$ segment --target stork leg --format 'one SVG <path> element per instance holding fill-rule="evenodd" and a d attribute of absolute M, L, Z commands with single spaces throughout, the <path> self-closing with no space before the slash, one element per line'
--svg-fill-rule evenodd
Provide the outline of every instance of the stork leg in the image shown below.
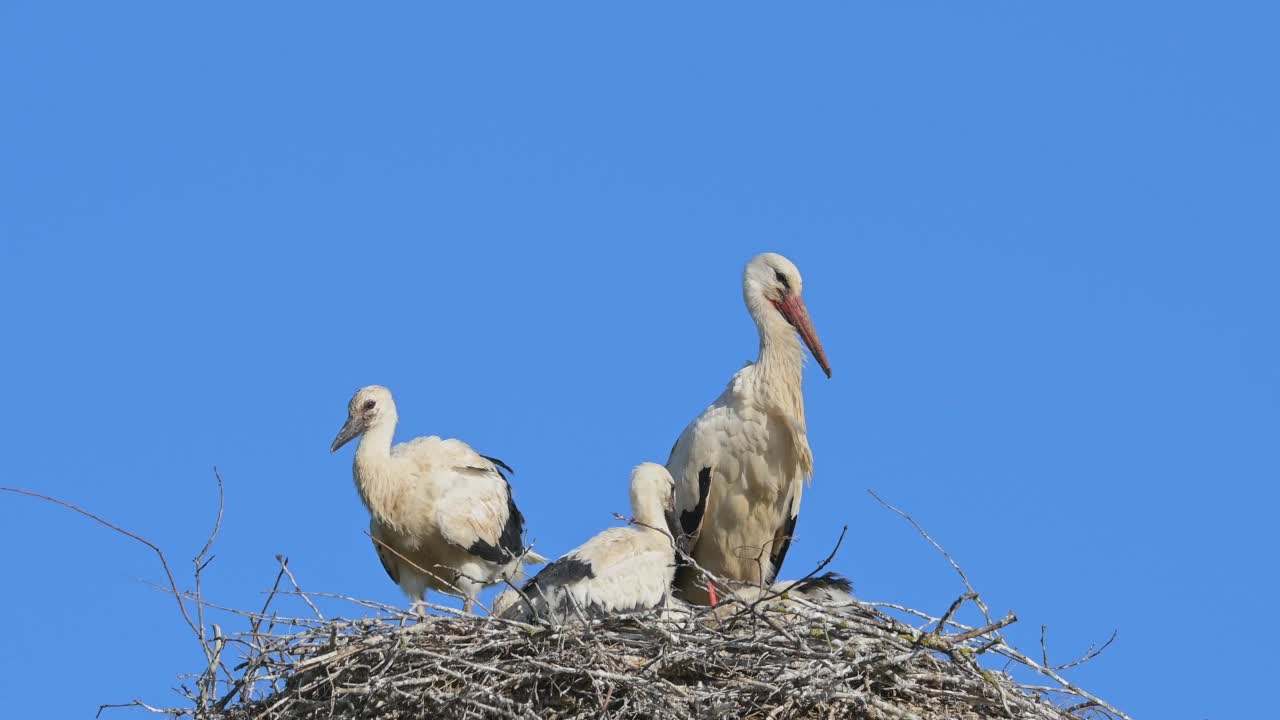
<path fill-rule="evenodd" d="M 474 615 L 474 598 L 466 598 L 464 601 L 463 612 L 468 615 Z"/>
<path fill-rule="evenodd" d="M 710 607 L 716 607 L 718 603 L 718 599 L 714 582 L 708 581 L 708 596 Z"/>
<path fill-rule="evenodd" d="M 427 615 L 427 610 L 425 596 L 425 590 L 418 598 L 411 603 L 411 611 L 419 620 L 424 619 Z"/>

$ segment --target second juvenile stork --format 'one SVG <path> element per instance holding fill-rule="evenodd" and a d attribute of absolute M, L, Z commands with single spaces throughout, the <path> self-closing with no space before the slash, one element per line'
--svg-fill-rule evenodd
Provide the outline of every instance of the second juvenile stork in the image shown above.
<path fill-rule="evenodd" d="M 524 517 L 516 507 L 509 482 L 502 472 L 511 469 L 500 460 L 481 455 L 460 440 L 423 437 L 392 446 L 398 413 L 390 391 L 378 385 L 359 389 L 349 402 L 348 418 L 330 447 L 333 453 L 356 437 L 362 436 L 355 455 L 353 471 L 356 488 L 371 517 L 370 530 L 379 559 L 387 573 L 409 597 L 419 613 L 428 589 L 464 598 L 464 612 L 471 613 L 477 595 L 483 587 L 518 576 L 521 564 L 538 564 L 546 560 L 522 546 Z"/>
<path fill-rule="evenodd" d="M 616 614 L 657 608 L 666 601 L 670 593 L 676 559 L 675 546 L 669 528 L 674 507 L 674 481 L 665 468 L 655 463 L 643 463 L 633 470 L 630 490 L 633 518 L 632 525 L 607 529 L 544 568 L 517 592 L 508 589 L 494 601 L 494 613 L 510 619 L 529 621 L 536 619 L 558 624 L 595 619 Z"/>
<path fill-rule="evenodd" d="M 832 372 L 801 295 L 802 282 L 798 268 L 782 255 L 767 253 L 753 257 L 744 270 L 743 299 L 759 331 L 759 358 L 736 373 L 723 393 L 683 431 L 674 446 L 666 466 L 675 479 L 679 528 L 689 539 L 690 555 L 704 569 L 723 579 L 767 586 L 773 583 L 784 561 L 798 517 L 802 490 L 813 471 L 813 458 L 808 442 L 801 382 L 804 342 L 828 378 Z M 675 585 L 685 600 L 699 604 L 715 603 L 715 585 L 703 582 L 702 576 L 687 565 L 678 572 Z"/>

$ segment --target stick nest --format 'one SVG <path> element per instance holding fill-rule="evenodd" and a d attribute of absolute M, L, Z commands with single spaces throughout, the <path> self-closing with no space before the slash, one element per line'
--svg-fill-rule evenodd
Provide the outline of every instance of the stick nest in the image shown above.
<path fill-rule="evenodd" d="M 908 520 L 953 566 L 967 589 L 939 618 L 899 605 L 858 601 L 849 596 L 766 593 L 746 602 L 734 591 L 715 609 L 683 607 L 560 627 L 458 615 L 455 609 L 429 606 L 446 614 L 410 624 L 401 609 L 341 596 L 303 592 L 282 555 L 279 574 L 260 612 L 217 606 L 202 598 L 201 577 L 222 521 L 222 480 L 218 471 L 219 511 L 208 541 L 193 560 L 195 590 L 180 589 L 162 550 L 150 541 L 72 503 L 24 489 L 0 488 L 66 507 L 146 546 L 156 554 L 184 621 L 199 642 L 207 664 L 181 691 L 191 705 L 164 709 L 138 700 L 99 708 L 136 707 L 160 714 L 209 720 L 347 718 L 771 718 L 852 718 L 922 720 L 1129 718 L 1113 706 L 1066 680 L 1060 672 L 1095 658 L 1115 637 L 1074 662 L 1051 666 L 1042 625 L 1040 663 L 1007 644 L 1000 631 L 1017 620 L 1013 612 L 996 621 L 960 566 L 911 516 L 871 493 L 881 504 Z M 380 612 L 363 619 L 324 619 L 314 597 L 338 599 Z M 270 606 L 282 594 L 300 598 L 316 619 L 284 618 Z M 206 625 L 206 608 L 248 620 L 249 630 L 227 636 L 217 624 Z M 971 628 L 954 619 L 966 602 L 980 610 L 984 624 Z M 831 563 L 841 542 L 810 575 L 789 587 L 796 588 Z M 243 661 L 228 668 L 233 647 L 239 649 Z M 1018 679 L 1023 676 L 1046 678 L 1037 686 Z M 294 591 L 281 587 L 286 576 Z"/>
<path fill-rule="evenodd" d="M 581 625 L 546 627 L 485 618 L 436 616 L 408 625 L 403 615 L 349 620 L 259 619 L 251 631 L 227 641 L 249 648 L 224 694 L 189 693 L 195 707 L 181 712 L 209 720 L 344 718 L 807 718 L 888 718 L 919 719 L 1036 718 L 1053 719 L 1125 716 L 1005 644 L 998 631 L 1016 619 L 1011 615 L 977 629 L 950 620 L 966 594 L 940 618 L 901 607 L 852 600 L 830 605 L 786 597 L 750 604 L 731 600 L 715 609 L 653 612 Z M 986 667 L 988 659 L 1053 677 L 1058 684 L 1038 687 L 1021 683 L 1010 674 Z"/>

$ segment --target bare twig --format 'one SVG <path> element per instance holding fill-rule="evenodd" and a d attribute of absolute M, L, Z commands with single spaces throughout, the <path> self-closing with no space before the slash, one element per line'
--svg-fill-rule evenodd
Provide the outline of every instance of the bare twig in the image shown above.
<path fill-rule="evenodd" d="M 311 609 L 320 620 L 324 621 L 324 615 L 301 588 L 296 579 L 288 567 L 288 558 L 278 553 L 275 557 L 281 568 L 281 572 L 287 575 L 298 594 Z"/>
<path fill-rule="evenodd" d="M 1095 649 L 1092 643 L 1084 656 L 1076 660 L 1056 667 L 1055 669 L 1060 671 L 1081 665 L 1097 657 L 1111 645 L 1115 641 L 1118 631 L 1113 630 L 1111 636 L 1100 646 Z M 1045 657 L 1045 666 L 1048 667 L 1047 656 Z"/>
<path fill-rule="evenodd" d="M 432 578 L 455 591 L 457 597 L 467 598 L 466 593 L 461 590 L 451 581 L 446 580 L 435 572 L 422 567 L 405 556 L 390 545 L 375 537 L 366 530 L 364 534 L 376 544 L 392 553 L 397 557 L 405 562 L 411 567 Z M 485 610 L 486 614 L 490 614 L 488 607 L 476 600 L 475 604 Z M 418 605 L 425 605 L 425 603 L 418 601 Z"/>
<path fill-rule="evenodd" d="M 827 567 L 828 567 L 835 557 L 839 550 L 847 533 L 848 526 L 844 524 L 837 539 L 828 555 L 812 570 L 799 580 L 794 582 L 792 586 L 798 586 L 811 579 Z M 779 568 L 774 570 L 781 570 Z"/>
<path fill-rule="evenodd" d="M 0 491 L 28 496 L 68 508 L 144 545 L 153 551 L 159 560 L 184 620 L 202 646 L 205 646 L 205 640 L 200 629 L 192 618 L 182 598 L 182 594 L 170 569 L 164 554 L 158 546 L 138 535 L 114 524 L 93 513 L 67 501 L 32 491 L 18 488 L 0 487 Z"/>
<path fill-rule="evenodd" d="M 937 623 L 936 627 L 931 634 L 935 636 L 939 635 L 943 629 L 955 613 L 964 602 L 977 599 L 977 594 L 973 592 L 967 592 L 954 601 Z"/>
<path fill-rule="evenodd" d="M 127 703 L 116 703 L 100 705 L 94 718 L 100 718 L 103 712 L 108 709 L 129 708 L 141 708 L 154 714 L 175 715 L 187 714 L 187 710 L 179 709 L 154 707 L 145 703 L 140 700 L 135 700 Z"/>
<path fill-rule="evenodd" d="M 988 608 L 972 585 L 964 571 L 948 552 L 936 541 L 924 529 L 912 516 L 887 502 L 872 490 L 868 489 L 867 492 L 883 506 L 899 515 L 911 523 L 921 535 L 943 555 L 960 577 L 968 591 L 975 596 L 974 601 L 981 611 L 987 622 L 991 623 L 991 616 Z"/>
<path fill-rule="evenodd" d="M 201 705 L 206 706 L 212 702 L 216 694 L 217 674 L 221 649 L 216 638 L 212 645 L 206 638 L 206 630 L 203 603 L 197 602 L 195 606 L 201 646 L 206 658 L 208 665 L 198 684 L 201 689 Z M 202 596 L 202 576 L 205 569 L 212 560 L 213 556 L 206 557 L 218 534 L 222 523 L 225 506 L 225 490 L 223 481 L 216 466 L 213 469 L 218 489 L 218 504 L 215 522 L 205 544 L 192 560 L 194 581 L 194 594 L 197 599 Z"/>
<path fill-rule="evenodd" d="M 1006 616 L 983 627 L 966 631 L 950 637 L 946 641 L 952 644 L 962 643 L 972 639 L 990 634 L 999 630 L 1017 621 L 1017 617 L 1015 613 L 1009 612 Z"/>

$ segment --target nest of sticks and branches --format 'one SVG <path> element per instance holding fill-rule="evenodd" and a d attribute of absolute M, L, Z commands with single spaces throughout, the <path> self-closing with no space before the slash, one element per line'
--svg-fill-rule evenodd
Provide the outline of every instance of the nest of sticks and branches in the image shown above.
<path fill-rule="evenodd" d="M 1123 716 L 1069 684 L 1034 687 L 1021 683 L 1008 673 L 984 667 L 987 657 L 1036 669 L 1038 664 L 1001 643 L 998 630 L 1011 616 L 983 628 L 968 628 L 946 619 L 874 603 L 853 602 L 835 608 L 792 599 L 763 608 L 731 601 L 713 611 L 644 614 L 592 623 L 551 628 L 482 618 L 434 617 L 408 626 L 384 616 L 354 620 L 271 619 L 267 627 L 235 637 L 249 650 L 228 693 L 206 705 L 193 693 L 191 714 L 203 718 L 673 718 L 1022 718 L 1050 719 Z"/>
<path fill-rule="evenodd" d="M 201 598 L 199 576 L 217 528 L 194 561 L 196 581 L 193 591 L 178 586 L 161 551 L 146 540 L 64 501 L 19 491 L 65 505 L 147 545 L 160 557 L 171 590 L 208 663 L 181 688 L 187 702 L 181 707 L 160 707 L 137 700 L 120 705 L 203 720 L 381 718 L 856 718 L 917 720 L 1011 718 L 1062 720 L 1077 718 L 1128 718 L 1124 713 L 1067 680 L 1062 672 L 1096 657 L 1111 641 L 1072 662 L 1052 667 L 1042 639 L 1041 657 L 1035 660 L 1007 643 L 1001 631 L 1018 620 L 1012 612 L 995 619 L 956 561 L 904 512 L 883 503 L 912 523 L 952 564 L 967 589 L 939 615 L 835 593 L 818 598 L 801 592 L 747 596 L 729 591 L 716 608 L 677 607 L 567 626 L 534 625 L 491 617 L 464 616 L 451 608 L 430 605 L 438 614 L 419 619 L 398 608 L 352 598 L 302 591 L 282 556 L 276 580 L 261 610 L 247 611 L 215 606 Z M 357 619 L 325 618 L 316 600 L 349 602 L 367 616 Z M 246 628 L 229 634 L 205 618 L 213 610 L 241 617 Z M 278 606 L 286 599 L 310 617 L 287 617 Z M 971 625 L 955 619 L 965 607 L 981 620 Z M 805 579 L 816 579 L 835 553 Z"/>

